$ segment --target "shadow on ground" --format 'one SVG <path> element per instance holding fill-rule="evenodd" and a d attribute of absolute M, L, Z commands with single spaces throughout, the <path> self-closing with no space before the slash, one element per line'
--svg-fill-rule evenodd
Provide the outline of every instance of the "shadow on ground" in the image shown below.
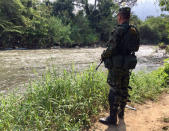
<path fill-rule="evenodd" d="M 126 131 L 126 125 L 124 120 L 119 120 L 118 126 L 117 127 L 115 126 L 110 126 L 104 131 Z"/>

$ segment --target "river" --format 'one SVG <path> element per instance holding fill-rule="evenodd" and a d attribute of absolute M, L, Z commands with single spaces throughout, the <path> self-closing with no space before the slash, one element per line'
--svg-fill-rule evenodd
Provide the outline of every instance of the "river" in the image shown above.
<path fill-rule="evenodd" d="M 55 67 L 58 71 L 62 71 L 64 69 L 72 68 L 71 67 L 73 63 L 78 71 L 86 69 L 91 63 L 95 63 L 99 65 L 100 55 L 103 52 L 104 48 L 81 48 L 79 49 L 50 49 L 28 50 L 10 50 L 0 51 L 0 62 L 1 60 L 0 67 L 0 89 L 1 93 L 7 92 L 17 88 L 25 88 L 25 83 L 26 85 L 31 81 L 37 79 L 37 77 L 41 77 L 41 76 L 44 72 L 50 68 Z M 140 51 L 135 54 L 138 56 L 138 63 L 136 68 L 135 71 L 141 70 L 150 71 L 156 69 L 163 64 L 163 59 L 167 56 L 164 56 L 164 51 L 157 51 L 157 47 L 153 46 L 141 46 L 139 50 Z M 100 69 L 104 69 L 103 64 Z"/>

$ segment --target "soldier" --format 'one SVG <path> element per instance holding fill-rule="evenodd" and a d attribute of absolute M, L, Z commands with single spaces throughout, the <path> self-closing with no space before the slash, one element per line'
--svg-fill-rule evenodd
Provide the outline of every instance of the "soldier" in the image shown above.
<path fill-rule="evenodd" d="M 108 68 L 108 76 L 107 81 L 110 86 L 110 90 L 109 93 L 108 98 L 110 109 L 110 114 L 108 117 L 104 118 L 100 118 L 100 122 L 107 125 L 117 125 L 117 115 L 119 119 L 124 119 L 124 112 L 127 101 L 128 103 L 129 98 L 128 89 L 130 88 L 129 85 L 130 69 L 131 69 L 135 68 L 137 61 L 135 54 L 135 51 L 138 51 L 139 45 L 139 34 L 137 30 L 134 26 L 129 25 L 130 14 L 130 10 L 132 10 L 128 7 L 124 7 L 119 9 L 119 12 L 117 16 L 118 25 L 113 32 L 112 31 L 111 37 L 108 43 L 109 44 L 107 49 L 102 53 L 101 58 L 104 62 L 106 68 Z"/>

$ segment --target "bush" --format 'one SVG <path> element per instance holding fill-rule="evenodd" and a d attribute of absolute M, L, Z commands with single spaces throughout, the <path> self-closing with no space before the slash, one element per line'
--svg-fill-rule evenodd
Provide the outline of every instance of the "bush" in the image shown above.
<path fill-rule="evenodd" d="M 162 67 L 157 70 L 153 71 L 149 73 L 142 72 L 136 73 L 132 73 L 130 80 L 130 84 L 133 89 L 130 91 L 131 99 L 132 102 L 136 102 L 138 103 L 143 102 L 147 99 L 153 100 L 159 97 L 158 96 L 167 86 L 168 88 L 169 82 L 169 62 L 168 64 L 169 58 L 168 60 L 164 60 L 166 61 L 164 65 L 164 67 Z"/>
<path fill-rule="evenodd" d="M 64 25 L 60 19 L 55 17 L 50 17 L 48 21 L 48 26 L 49 28 L 48 33 L 51 41 L 48 43 L 61 43 L 59 44 L 63 45 L 67 43 L 71 44 L 72 42 L 70 38 L 71 30 L 70 25 Z"/>
<path fill-rule="evenodd" d="M 158 47 L 161 49 L 165 49 L 166 48 L 166 44 L 165 46 L 164 42 L 162 42 L 158 44 Z"/>

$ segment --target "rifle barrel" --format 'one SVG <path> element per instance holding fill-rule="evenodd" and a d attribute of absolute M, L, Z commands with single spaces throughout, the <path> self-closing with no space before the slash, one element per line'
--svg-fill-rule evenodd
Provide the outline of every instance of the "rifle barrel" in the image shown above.
<path fill-rule="evenodd" d="M 96 67 L 96 72 L 102 63 L 104 61 L 102 60 L 101 60 L 100 64 Z"/>

